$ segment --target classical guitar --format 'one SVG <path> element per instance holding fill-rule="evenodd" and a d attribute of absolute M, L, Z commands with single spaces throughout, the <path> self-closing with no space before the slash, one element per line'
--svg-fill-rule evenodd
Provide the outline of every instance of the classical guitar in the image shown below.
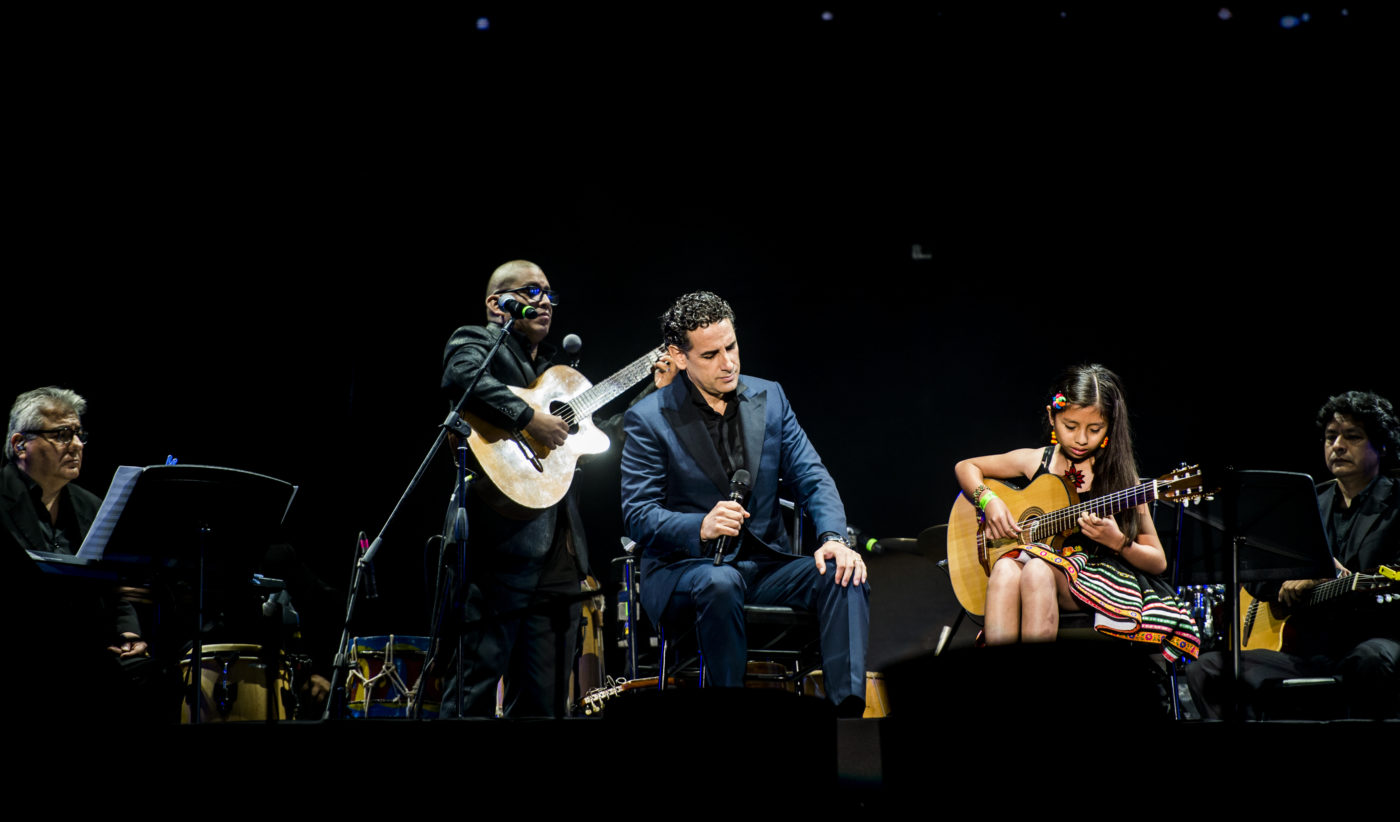
<path fill-rule="evenodd" d="M 630 690 L 642 688 L 656 688 L 658 684 L 658 677 L 650 677 L 633 680 L 621 679 L 615 679 L 609 676 L 605 678 L 605 683 L 603 687 L 591 690 L 579 701 L 585 715 L 591 715 L 601 712 L 608 700 Z M 675 685 L 675 678 L 668 678 L 668 685 Z"/>
<path fill-rule="evenodd" d="M 1035 542 L 1059 550 L 1067 537 L 1077 532 L 1079 515 L 1088 512 L 1104 517 L 1158 499 L 1186 504 L 1210 497 L 1215 491 L 1205 489 L 1199 466 L 1182 468 L 1156 479 L 1081 503 L 1076 492 L 1063 477 L 1048 474 L 1038 477 L 1021 491 L 995 480 L 987 480 L 987 484 L 1008 507 L 1022 529 L 1015 537 L 993 540 L 986 537 L 981 513 L 963 494 L 959 494 L 950 513 L 947 539 L 949 570 L 955 592 L 962 606 L 971 614 L 982 615 L 985 611 L 986 587 L 993 563 L 1012 550 Z"/>
<path fill-rule="evenodd" d="M 473 431 L 467 442 L 473 463 L 487 479 L 477 486 L 488 501 L 503 514 L 525 519 L 559 502 L 569 490 L 578 457 L 606 451 L 610 444 L 607 436 L 592 423 L 591 414 L 649 375 L 655 362 L 664 354 L 665 348 L 658 346 L 597 385 L 592 385 L 577 371 L 564 365 L 549 367 L 529 388 L 507 386 L 535 409 L 559 416 L 569 424 L 569 436 L 563 445 L 555 449 L 540 443 L 528 434 L 501 429 L 465 411 L 461 414 Z"/>
<path fill-rule="evenodd" d="M 1264 649 L 1277 651 L 1283 648 L 1283 631 L 1286 618 L 1277 618 L 1268 603 L 1256 599 L 1241 585 L 1239 603 L 1241 615 L 1241 639 L 1240 648 L 1244 650 Z"/>
<path fill-rule="evenodd" d="M 1240 591 L 1241 625 L 1241 648 L 1245 650 L 1263 649 L 1288 651 L 1288 619 L 1304 610 L 1317 610 L 1330 607 L 1364 608 L 1370 606 L 1392 606 L 1400 604 L 1400 573 L 1383 566 L 1377 574 L 1355 573 L 1322 583 L 1308 590 L 1303 600 L 1288 608 L 1288 615 L 1280 616 L 1275 610 L 1275 604 L 1257 600 L 1242 587 Z M 1389 615 L 1394 618 L 1396 611 L 1390 611 Z"/>
<path fill-rule="evenodd" d="M 591 689 L 583 696 L 578 705 L 585 715 L 592 715 L 603 710 L 607 701 L 631 690 L 657 687 L 659 678 L 655 676 L 630 680 L 607 676 L 602 687 Z M 795 685 L 786 675 L 788 670 L 779 663 L 755 660 L 746 662 L 746 674 L 749 678 L 745 683 L 746 688 L 775 688 L 795 691 Z M 868 673 L 866 677 L 875 676 L 880 678 L 881 697 L 883 698 L 883 675 Z M 677 684 L 676 677 L 667 677 L 668 688 Z M 868 683 L 866 701 L 870 702 L 870 687 Z"/>

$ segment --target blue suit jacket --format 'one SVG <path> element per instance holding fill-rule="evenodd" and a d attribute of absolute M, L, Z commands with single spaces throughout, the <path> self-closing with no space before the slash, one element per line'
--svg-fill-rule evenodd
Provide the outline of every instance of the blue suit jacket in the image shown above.
<path fill-rule="evenodd" d="M 683 374 L 668 387 L 649 396 L 630 409 L 625 416 L 626 438 L 621 461 L 623 514 L 626 531 L 642 550 L 643 607 L 654 621 L 660 620 L 684 564 L 712 560 L 702 557 L 700 527 L 704 517 L 719 500 L 728 498 L 730 478 L 725 475 L 716 449 L 698 409 L 691 403 Z M 746 508 L 750 513 L 740 547 L 746 555 L 767 551 L 788 559 L 794 555 L 779 508 L 778 480 L 812 518 L 818 534 L 830 531 L 845 534 L 845 511 L 835 484 L 796 418 L 779 383 L 744 376 L 737 390 L 745 457 L 751 477 L 751 492 Z M 725 562 L 733 562 L 739 551 L 730 551 Z"/>

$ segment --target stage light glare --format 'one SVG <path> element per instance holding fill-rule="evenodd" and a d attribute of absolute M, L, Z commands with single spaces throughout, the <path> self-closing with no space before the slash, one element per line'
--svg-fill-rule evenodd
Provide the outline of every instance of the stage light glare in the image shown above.
<path fill-rule="evenodd" d="M 476 20 L 476 26 L 477 30 L 484 31 L 490 29 L 490 22 L 488 18 L 484 17 L 481 17 Z"/>

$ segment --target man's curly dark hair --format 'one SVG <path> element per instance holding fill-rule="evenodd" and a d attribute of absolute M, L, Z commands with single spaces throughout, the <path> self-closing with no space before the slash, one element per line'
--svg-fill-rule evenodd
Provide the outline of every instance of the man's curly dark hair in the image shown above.
<path fill-rule="evenodd" d="M 686 294 L 677 299 L 660 317 L 664 343 L 675 346 L 683 352 L 688 352 L 691 347 L 689 331 L 728 319 L 731 325 L 735 324 L 734 312 L 727 302 L 712 292 L 700 291 Z"/>
<path fill-rule="evenodd" d="M 1372 392 L 1350 391 L 1330 398 L 1318 412 L 1317 423 L 1320 430 L 1324 430 L 1337 413 L 1349 417 L 1363 428 L 1372 444 L 1380 452 L 1382 465 L 1391 466 L 1395 465 L 1397 445 L 1400 441 L 1400 421 L 1391 402 Z"/>

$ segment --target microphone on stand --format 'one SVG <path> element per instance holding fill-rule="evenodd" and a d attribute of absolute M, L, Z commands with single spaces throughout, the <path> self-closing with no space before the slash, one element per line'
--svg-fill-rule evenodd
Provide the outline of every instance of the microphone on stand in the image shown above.
<path fill-rule="evenodd" d="M 532 319 L 538 316 L 539 312 L 535 307 L 530 306 L 507 294 L 501 294 L 498 300 L 498 309 L 515 319 Z"/>
<path fill-rule="evenodd" d="M 746 501 L 750 491 L 750 473 L 745 469 L 737 469 L 731 479 L 729 499 L 738 503 L 742 506 Z M 717 541 L 714 562 L 716 566 L 721 564 L 725 552 L 729 549 L 731 541 L 738 539 L 727 535 L 721 535 Z"/>
<path fill-rule="evenodd" d="M 565 336 L 561 343 L 561 348 L 565 353 L 574 357 L 570 364 L 570 368 L 577 368 L 579 363 L 579 358 L 576 356 L 581 349 L 582 345 L 581 338 L 577 335 L 572 333 Z"/>
<path fill-rule="evenodd" d="M 379 594 L 377 588 L 377 578 L 373 561 L 371 560 L 367 565 L 368 573 L 366 584 L 366 592 L 365 596 L 367 600 L 374 600 L 379 598 Z M 359 554 L 362 558 L 368 550 L 369 546 L 369 541 L 363 531 L 359 536 L 357 542 Z"/>

